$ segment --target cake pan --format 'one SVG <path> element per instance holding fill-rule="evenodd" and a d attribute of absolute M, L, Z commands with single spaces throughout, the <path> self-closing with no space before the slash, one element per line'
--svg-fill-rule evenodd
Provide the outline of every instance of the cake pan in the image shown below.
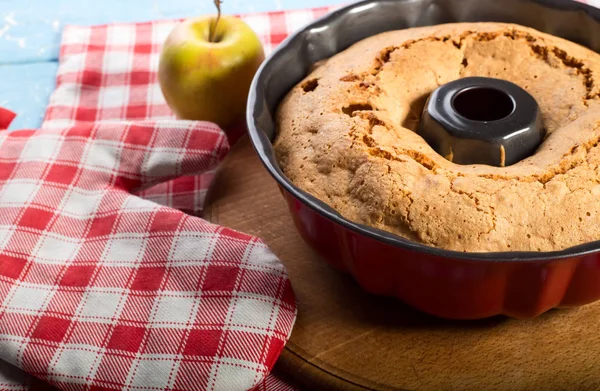
<path fill-rule="evenodd" d="M 250 139 L 262 163 L 279 186 L 300 235 L 326 261 L 341 271 L 350 273 L 365 291 L 379 295 L 394 296 L 416 309 L 439 317 L 457 319 L 476 319 L 502 314 L 516 318 L 533 318 L 553 308 L 585 305 L 600 299 L 600 241 L 590 242 L 560 251 L 546 252 L 501 252 L 467 253 L 444 250 L 417 243 L 387 232 L 352 222 L 321 201 L 293 185 L 278 167 L 272 143 L 276 135 L 274 115 L 279 102 L 290 89 L 306 76 L 310 68 L 315 62 L 332 56 L 358 41 L 381 32 L 443 23 L 488 21 L 516 23 L 570 40 L 598 52 L 600 48 L 600 10 L 571 0 L 368 0 L 347 5 L 322 17 L 288 37 L 262 64 L 251 85 L 247 109 L 247 122 Z"/>

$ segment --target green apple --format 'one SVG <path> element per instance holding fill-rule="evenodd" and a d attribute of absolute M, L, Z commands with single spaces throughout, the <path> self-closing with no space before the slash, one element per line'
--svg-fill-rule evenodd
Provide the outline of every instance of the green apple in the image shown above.
<path fill-rule="evenodd" d="M 261 42 L 253 30 L 239 18 L 232 16 L 221 16 L 219 11 L 219 17 L 207 16 L 189 19 L 179 23 L 169 35 L 163 45 L 159 61 L 158 80 L 166 102 L 179 119 L 202 120 L 213 122 L 224 128 L 241 120 L 244 116 L 249 88 L 254 75 L 265 57 Z"/>

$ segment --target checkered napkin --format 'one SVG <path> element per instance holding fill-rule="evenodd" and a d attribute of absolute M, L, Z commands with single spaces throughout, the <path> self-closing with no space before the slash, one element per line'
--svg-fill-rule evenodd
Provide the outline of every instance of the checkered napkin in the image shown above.
<path fill-rule="evenodd" d="M 285 270 L 262 241 L 191 216 L 200 212 L 215 166 L 229 148 L 221 130 L 207 123 L 176 121 L 161 94 L 156 75 L 161 44 L 178 21 L 159 21 L 146 23 L 105 25 L 89 27 L 67 26 L 63 32 L 56 85 L 40 131 L 23 131 L 0 135 L 0 249 L 0 306 L 0 390 L 66 389 L 193 390 L 235 390 L 286 391 L 295 389 L 269 372 L 289 336 L 295 317 L 295 303 Z M 240 16 L 260 35 L 267 54 L 292 31 L 329 11 L 332 7 Z M 6 129 L 15 114 L 0 109 L 0 129 Z M 226 129 L 231 144 L 245 128 Z"/>
<path fill-rule="evenodd" d="M 162 43 L 178 21 L 168 20 L 131 24 L 114 24 L 89 27 L 65 26 L 62 38 L 56 88 L 52 96 L 42 125 L 43 129 L 58 129 L 81 123 L 123 120 L 161 120 L 174 118 L 162 95 L 157 78 L 158 61 Z M 238 15 L 256 32 L 263 43 L 266 55 L 289 34 L 336 7 L 332 6 L 312 9 Z M 143 198 L 193 214 L 201 213 L 205 194 L 213 176 L 213 170 L 200 175 L 189 176 L 163 183 L 138 193 Z M 245 128 L 241 125 L 227 131 L 233 144 Z"/>
<path fill-rule="evenodd" d="M 127 390 L 247 390 L 260 384 L 271 369 L 287 339 L 295 319 L 294 296 L 284 268 L 262 241 L 130 194 L 135 191 L 181 176 L 214 168 L 230 149 L 224 134 L 217 126 L 200 121 L 150 121 L 81 123 L 64 129 L 4 132 L 0 136 L 0 359 L 4 361 L 0 370 L 6 371 L 14 366 L 60 389 Z M 24 389 L 23 373 L 5 372 L 0 379 L 2 389 Z"/>

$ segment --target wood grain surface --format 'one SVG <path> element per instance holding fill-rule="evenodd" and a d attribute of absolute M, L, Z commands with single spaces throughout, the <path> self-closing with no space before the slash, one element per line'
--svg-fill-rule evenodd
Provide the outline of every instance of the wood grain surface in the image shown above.
<path fill-rule="evenodd" d="M 414 311 L 395 299 L 378 297 L 364 293 L 351 278 L 327 266 L 301 239 L 295 229 L 283 198 L 274 181 L 262 166 L 247 138 L 243 138 L 233 149 L 218 171 L 208 196 L 205 217 L 212 221 L 262 238 L 287 267 L 298 304 L 298 318 L 290 339 L 275 368 L 310 390 L 588 390 L 600 390 L 600 304 L 593 304 L 575 309 L 553 310 L 533 320 L 516 320 L 500 317 L 477 321 L 445 321 Z"/>

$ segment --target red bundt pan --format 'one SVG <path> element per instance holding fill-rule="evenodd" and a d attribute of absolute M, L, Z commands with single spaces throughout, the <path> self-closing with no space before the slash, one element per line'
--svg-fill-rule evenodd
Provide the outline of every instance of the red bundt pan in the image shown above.
<path fill-rule="evenodd" d="M 556 307 L 569 307 L 583 305 L 600 299 L 600 240 L 555 252 L 519 252 L 463 253 L 429 247 L 380 230 L 351 222 L 322 202 L 296 187 L 285 177 L 278 166 L 272 144 L 276 132 L 273 116 L 280 99 L 305 76 L 313 63 L 333 55 L 362 39 L 384 31 L 444 23 L 488 21 L 517 23 L 579 43 L 598 52 L 600 48 L 600 11 L 587 5 L 567 0 L 384 0 L 380 1 L 364 1 L 344 7 L 314 22 L 286 39 L 261 66 L 252 83 L 248 104 L 247 119 L 250 138 L 264 166 L 279 185 L 300 234 L 327 262 L 344 272 L 351 273 L 363 289 L 370 293 L 396 297 L 414 308 L 439 317 L 458 319 L 476 319 L 502 314 L 517 318 L 530 318 Z"/>

